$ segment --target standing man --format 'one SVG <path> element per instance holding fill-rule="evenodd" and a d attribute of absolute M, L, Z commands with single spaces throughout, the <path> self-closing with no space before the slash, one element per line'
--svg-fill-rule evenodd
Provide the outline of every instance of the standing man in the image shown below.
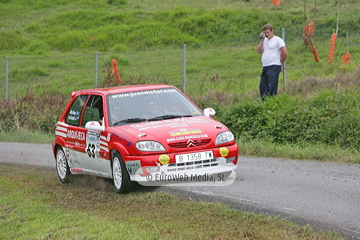
<path fill-rule="evenodd" d="M 260 87 L 259 85 L 261 99 L 264 100 L 266 96 L 273 96 L 277 95 L 278 83 L 279 74 L 284 70 L 284 64 L 288 53 L 286 49 L 285 42 L 279 37 L 274 35 L 274 30 L 272 24 L 266 24 L 263 28 L 260 37 L 261 40 L 259 45 L 257 48 L 257 52 L 262 55 L 261 60 L 263 66 L 260 81 Z"/>

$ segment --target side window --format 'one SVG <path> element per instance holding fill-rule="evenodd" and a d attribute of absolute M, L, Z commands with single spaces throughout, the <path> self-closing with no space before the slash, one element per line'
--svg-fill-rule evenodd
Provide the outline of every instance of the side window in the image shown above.
<path fill-rule="evenodd" d="M 86 95 L 81 95 L 76 98 L 70 108 L 68 113 L 67 113 L 65 121 L 67 124 L 79 126 L 80 117 L 84 104 L 88 96 Z"/>
<path fill-rule="evenodd" d="M 82 121 L 82 126 L 85 126 L 86 123 L 90 121 L 99 121 L 102 119 L 103 115 L 103 103 L 102 96 L 95 95 L 91 95 L 87 103 Z"/>

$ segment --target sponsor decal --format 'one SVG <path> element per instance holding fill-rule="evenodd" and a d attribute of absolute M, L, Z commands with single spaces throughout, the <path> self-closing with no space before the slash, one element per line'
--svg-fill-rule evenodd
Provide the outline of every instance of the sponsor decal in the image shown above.
<path fill-rule="evenodd" d="M 191 139 L 204 138 L 208 138 L 208 135 L 206 134 L 198 134 L 200 135 L 195 135 L 183 136 L 167 139 L 165 140 L 168 142 L 178 141 Z"/>
<path fill-rule="evenodd" d="M 80 168 L 70 168 L 70 171 L 73 173 L 84 173 L 84 169 Z"/>
<path fill-rule="evenodd" d="M 140 169 L 141 169 L 141 165 L 140 160 L 135 160 L 131 161 L 126 161 L 126 167 L 130 175 L 135 175 L 136 172 Z"/>
<path fill-rule="evenodd" d="M 186 130 L 188 129 L 181 129 L 177 130 L 174 131 L 170 132 L 169 131 L 170 136 L 174 137 L 175 136 L 184 135 L 191 134 L 202 133 L 202 131 L 198 129 Z"/>
<path fill-rule="evenodd" d="M 69 130 L 68 129 L 66 137 L 67 136 L 69 138 L 80 140 L 82 141 L 85 140 L 85 134 L 84 132 Z"/>
<path fill-rule="evenodd" d="M 79 120 L 80 112 L 81 111 L 77 111 L 71 110 L 69 112 L 68 118 L 67 116 L 68 120 L 72 120 L 75 121 Z"/>
<path fill-rule="evenodd" d="M 126 142 L 126 146 L 125 144 L 126 147 L 131 147 L 129 146 L 133 143 L 132 142 L 126 139 L 122 136 L 117 134 L 112 134 L 113 138 L 113 141 L 117 141 L 123 144 L 125 143 L 123 142 Z"/>
<path fill-rule="evenodd" d="M 189 127 L 189 124 L 202 124 L 208 122 L 208 120 L 203 118 L 193 117 L 191 118 L 185 118 L 171 119 L 159 121 L 144 122 L 136 124 L 131 125 L 131 127 L 137 129 L 141 131 L 144 131 L 148 129 L 152 129 L 166 127 L 175 128 L 179 129 L 182 127 Z"/>
<path fill-rule="evenodd" d="M 119 94 L 115 94 L 111 96 L 113 99 L 118 98 L 132 97 L 146 95 L 161 94 L 165 93 L 178 92 L 174 89 L 157 89 L 155 90 L 149 90 L 133 92 L 123 93 Z"/>
<path fill-rule="evenodd" d="M 78 147 L 83 147 L 86 145 L 78 142 L 75 142 L 74 145 Z"/>
<path fill-rule="evenodd" d="M 65 148 L 67 148 L 72 149 L 73 147 L 73 145 L 69 144 L 65 144 Z"/>

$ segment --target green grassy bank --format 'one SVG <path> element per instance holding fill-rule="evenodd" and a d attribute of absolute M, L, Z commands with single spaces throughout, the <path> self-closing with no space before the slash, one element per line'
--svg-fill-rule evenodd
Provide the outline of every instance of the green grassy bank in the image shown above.
<path fill-rule="evenodd" d="M 234 210 L 222 204 L 197 201 L 190 201 L 162 193 L 149 191 L 139 191 L 129 194 L 120 195 L 113 192 L 111 183 L 101 179 L 79 177 L 73 184 L 65 185 L 59 183 L 56 173 L 39 169 L 15 167 L 0 165 L 0 238 L 4 240 L 9 239 L 174 239 L 175 235 L 177 239 L 287 239 L 343 239 L 334 232 L 317 232 L 307 226 L 299 226 L 284 219 L 277 217 L 256 214 Z"/>

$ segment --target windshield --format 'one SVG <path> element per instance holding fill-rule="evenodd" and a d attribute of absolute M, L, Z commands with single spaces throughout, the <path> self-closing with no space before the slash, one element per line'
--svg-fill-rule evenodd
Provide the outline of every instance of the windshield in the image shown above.
<path fill-rule="evenodd" d="M 124 93 L 115 94 L 107 96 L 109 123 L 111 126 L 115 126 L 146 121 L 156 121 L 160 120 L 184 117 L 199 116 L 203 115 L 199 108 L 190 101 L 180 92 L 176 89 L 172 88 L 167 88 L 165 89 L 161 89 Z"/>

